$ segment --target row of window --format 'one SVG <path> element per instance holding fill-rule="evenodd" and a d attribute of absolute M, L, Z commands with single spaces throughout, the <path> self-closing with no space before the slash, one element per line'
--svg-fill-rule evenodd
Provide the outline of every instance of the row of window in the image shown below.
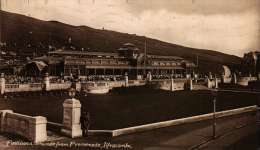
<path fill-rule="evenodd" d="M 99 59 L 101 60 L 96 59 L 88 60 L 78 60 L 75 59 L 71 60 L 67 60 L 66 59 L 65 64 L 74 65 L 92 65 L 90 64 L 95 65 L 128 65 L 129 63 L 129 61 L 115 60 L 103 60 Z"/>
<path fill-rule="evenodd" d="M 156 61 L 152 61 L 151 64 L 153 66 L 180 66 L 181 64 L 182 63 L 176 62 L 166 62 Z"/>

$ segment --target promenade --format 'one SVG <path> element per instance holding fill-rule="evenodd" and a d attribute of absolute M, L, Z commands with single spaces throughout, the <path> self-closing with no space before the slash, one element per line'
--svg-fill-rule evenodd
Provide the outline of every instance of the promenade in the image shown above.
<path fill-rule="evenodd" d="M 102 136 L 92 136 L 81 138 L 71 139 L 63 136 L 48 132 L 49 136 L 48 141 L 41 145 L 28 145 L 22 146 L 14 141 L 21 141 L 21 139 L 10 136 L 9 137 L 1 135 L 0 138 L 0 149 L 7 150 L 39 150 L 43 149 L 54 150 L 79 149 L 90 150 L 109 149 L 122 150 L 126 150 L 130 149 L 135 150 L 190 150 L 194 149 L 213 150 L 243 150 L 247 149 L 254 150 L 259 147 L 258 143 L 257 130 L 259 134 L 259 124 L 256 123 L 256 115 L 253 113 L 247 113 L 229 117 L 221 118 L 217 120 L 217 136 L 215 140 L 212 139 L 212 120 L 204 121 L 165 128 L 144 132 L 121 136 L 113 138 Z M 76 146 L 76 144 L 85 144 L 85 146 Z M 21 142 L 20 142 L 20 144 L 26 144 Z M 49 144 L 51 143 L 57 146 Z"/>

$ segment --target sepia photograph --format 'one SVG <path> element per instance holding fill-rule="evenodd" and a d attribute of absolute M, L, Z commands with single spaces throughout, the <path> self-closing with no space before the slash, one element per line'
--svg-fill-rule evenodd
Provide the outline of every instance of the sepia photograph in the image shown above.
<path fill-rule="evenodd" d="M 0 150 L 260 150 L 260 0 L 0 0 Z"/>

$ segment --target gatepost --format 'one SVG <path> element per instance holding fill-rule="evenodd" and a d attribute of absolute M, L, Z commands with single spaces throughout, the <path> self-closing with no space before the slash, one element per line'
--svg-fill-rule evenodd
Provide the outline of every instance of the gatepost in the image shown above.
<path fill-rule="evenodd" d="M 75 89 L 71 88 L 69 92 L 71 96 L 71 98 L 70 99 L 66 99 L 63 104 L 63 127 L 61 131 L 64 135 L 71 137 L 71 138 L 80 137 L 82 136 L 81 124 L 80 123 L 81 109 L 81 105 L 80 101 L 74 98 L 75 94 Z"/>

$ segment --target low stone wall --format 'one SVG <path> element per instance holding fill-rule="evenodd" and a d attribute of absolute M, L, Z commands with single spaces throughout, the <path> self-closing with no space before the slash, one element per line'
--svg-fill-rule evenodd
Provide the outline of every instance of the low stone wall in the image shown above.
<path fill-rule="evenodd" d="M 128 86 L 142 86 L 146 84 L 146 81 L 142 80 L 129 80 L 129 82 Z"/>
<path fill-rule="evenodd" d="M 173 82 L 173 87 L 171 87 L 171 81 L 167 80 L 169 81 L 153 81 L 151 82 L 151 86 L 156 89 L 168 90 L 175 91 L 185 90 L 185 84 L 186 80 L 185 82 L 179 81 L 178 82 L 176 81 Z"/>
<path fill-rule="evenodd" d="M 111 90 L 113 88 L 125 86 L 125 81 L 109 81 L 108 84 Z"/>
<path fill-rule="evenodd" d="M 219 83 L 221 83 L 222 82 L 220 78 L 218 78 L 216 79 L 215 77 L 214 79 L 205 79 L 206 85 L 208 88 L 218 88 Z M 217 79 L 217 82 L 216 82 Z M 216 84 L 217 83 L 217 85 Z M 216 87 L 217 86 L 217 87 Z"/>
<path fill-rule="evenodd" d="M 43 86 L 43 84 L 39 83 L 33 83 L 31 84 L 7 84 L 6 83 L 5 88 L 4 92 L 6 93 L 17 92 L 21 92 L 36 91 L 41 91 Z"/>
<path fill-rule="evenodd" d="M 232 79 L 231 77 L 222 77 L 221 81 L 222 80 L 221 82 L 224 83 L 231 83 Z"/>
<path fill-rule="evenodd" d="M 21 92 L 28 92 L 41 91 L 46 90 L 46 88 L 44 84 L 40 83 L 33 83 L 29 84 L 5 84 L 5 86 L 4 93 L 8 93 Z M 53 83 L 49 84 L 49 85 L 47 89 L 48 91 L 55 90 L 66 90 L 70 88 L 71 87 L 71 83 Z"/>
<path fill-rule="evenodd" d="M 240 77 L 237 82 L 238 85 L 247 86 L 249 85 L 247 84 L 251 81 L 256 81 L 257 79 L 257 77 Z"/>
<path fill-rule="evenodd" d="M 112 132 L 108 130 L 106 131 L 108 135 L 108 133 L 112 133 L 111 137 L 112 136 L 117 136 L 134 133 L 157 129 L 160 128 L 166 127 L 183 124 L 186 123 L 191 123 L 206 120 L 212 119 L 213 117 L 213 113 L 208 113 L 210 114 L 207 114 L 196 116 L 184 118 L 173 120 L 155 123 L 138 126 L 120 129 L 116 130 L 112 130 Z M 216 112 L 216 117 L 218 118 L 235 115 L 250 112 L 256 112 L 258 108 L 256 107 L 258 106 L 250 106 L 248 107 L 247 107 L 236 109 L 218 112 Z"/>
<path fill-rule="evenodd" d="M 143 125 L 125 128 L 113 130 L 90 130 L 88 131 L 89 135 L 98 135 L 115 137 L 117 136 L 129 134 L 157 129 L 167 127 L 184 124 L 188 123 L 192 123 L 200 121 L 208 120 L 213 118 L 213 113 L 208 113 L 210 114 L 207 114 L 195 116 L 184 118 L 166 121 L 154 123 Z M 237 115 L 250 112 L 255 112 L 259 111 L 259 108 L 256 106 L 248 106 L 250 107 L 245 107 L 236 109 L 228 110 L 224 111 L 216 112 L 216 118 L 228 117 L 229 116 Z M 60 132 L 60 131 L 63 126 L 63 124 L 48 122 L 48 125 L 51 126 L 53 131 L 57 131 Z"/>
<path fill-rule="evenodd" d="M 35 143 L 43 142 L 47 140 L 47 132 L 46 127 L 47 121 L 45 117 L 39 116 L 33 117 L 16 113 L 15 113 L 11 110 L 0 110 L 0 118 L 1 122 L 0 127 L 1 132 L 5 132 L 17 134 L 22 136 Z"/>
<path fill-rule="evenodd" d="M 49 86 L 49 90 L 66 90 L 70 88 L 71 87 L 71 83 L 51 83 Z"/>
<path fill-rule="evenodd" d="M 193 85 L 193 90 L 211 90 L 203 83 L 196 83 L 194 84 Z"/>
<path fill-rule="evenodd" d="M 39 91 L 45 91 L 61 90 L 65 90 L 69 89 L 72 85 L 72 83 L 70 82 L 66 82 L 64 83 L 50 83 L 46 85 L 47 84 L 41 83 L 22 84 L 5 84 L 4 87 L 3 92 L 0 94 L 7 93 L 23 92 L 27 92 L 32 91 L 30 92 Z M 117 87 L 120 87 L 125 86 L 125 81 L 111 81 L 109 82 L 108 82 L 110 89 Z M 128 86 L 141 86 L 146 84 L 146 82 L 144 81 L 133 80 L 129 80 L 129 82 Z M 75 83 L 75 87 L 77 91 L 81 91 L 81 83 Z"/>
<path fill-rule="evenodd" d="M 125 87 L 126 85 L 125 81 L 109 81 L 108 84 L 110 88 L 111 89 L 119 87 Z M 146 81 L 140 80 L 129 80 L 128 82 L 128 86 L 142 86 L 146 84 Z"/>

